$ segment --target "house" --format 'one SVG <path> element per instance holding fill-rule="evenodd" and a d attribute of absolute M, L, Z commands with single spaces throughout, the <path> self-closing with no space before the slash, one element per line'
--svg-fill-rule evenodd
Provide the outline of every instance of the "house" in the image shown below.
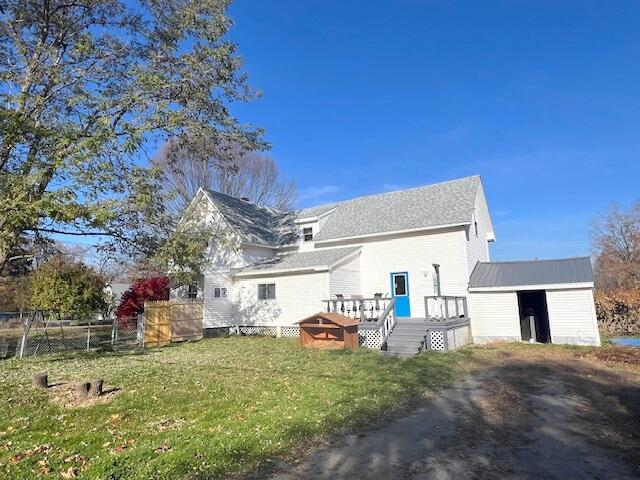
<path fill-rule="evenodd" d="M 337 312 L 361 320 L 359 332 L 361 345 L 386 348 L 399 353 L 415 353 L 423 348 L 446 350 L 468 342 L 476 335 L 473 317 L 477 297 L 479 311 L 486 307 L 486 296 L 470 297 L 469 282 L 477 265 L 490 265 L 489 244 L 496 239 L 480 176 L 473 176 L 417 188 L 361 197 L 350 200 L 285 213 L 216 192 L 200 189 L 189 208 L 200 208 L 208 225 L 222 233 L 210 248 L 210 264 L 198 283 L 173 294 L 204 299 L 204 328 L 219 329 L 237 326 L 250 333 L 264 329 L 297 336 L 297 322 L 322 310 Z M 486 334 L 487 318 L 483 317 L 479 337 L 483 341 L 518 336 L 498 331 L 493 335 Z"/>

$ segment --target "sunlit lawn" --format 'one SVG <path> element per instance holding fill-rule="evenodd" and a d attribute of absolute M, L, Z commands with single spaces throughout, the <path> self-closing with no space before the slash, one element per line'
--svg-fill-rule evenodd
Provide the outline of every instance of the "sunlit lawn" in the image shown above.
<path fill-rule="evenodd" d="M 35 478 L 43 475 L 84 478 L 170 478 L 218 476 L 253 469 L 269 458 L 290 456 L 307 441 L 370 423 L 387 415 L 394 414 L 421 397 L 425 390 L 438 388 L 454 379 L 462 360 L 472 355 L 469 350 L 445 354 L 427 354 L 405 361 L 380 357 L 376 351 L 361 349 L 357 352 L 327 351 L 300 348 L 294 340 L 234 337 L 208 340 L 137 353 L 79 353 L 27 359 L 0 360 L 0 478 Z M 69 383 L 92 378 L 105 378 L 105 388 L 120 388 L 110 401 L 86 407 L 66 408 L 49 400 L 61 386 L 44 391 L 31 388 L 31 375 L 47 370 L 51 383 Z"/>

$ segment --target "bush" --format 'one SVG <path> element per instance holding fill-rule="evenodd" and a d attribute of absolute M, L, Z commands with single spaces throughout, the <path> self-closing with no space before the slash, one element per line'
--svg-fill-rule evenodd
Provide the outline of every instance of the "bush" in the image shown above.
<path fill-rule="evenodd" d="M 607 335 L 633 335 L 640 334 L 640 288 L 628 288 L 608 291 L 600 290 L 596 290 L 595 295 L 595 302 L 598 320 L 601 331 Z"/>
<path fill-rule="evenodd" d="M 154 277 L 152 278 L 136 280 L 129 289 L 123 293 L 121 301 L 116 310 L 116 316 L 120 325 L 130 325 L 136 316 L 144 312 L 144 302 L 148 301 L 169 300 L 170 281 L 168 277 Z"/>
<path fill-rule="evenodd" d="M 33 273 L 31 281 L 31 292 L 30 303 L 33 308 L 43 310 L 66 318 L 70 317 L 87 315 L 99 311 L 103 311 L 106 307 L 105 292 L 104 294 L 105 281 L 97 272 L 82 263 L 69 260 L 63 257 L 55 257 L 41 266 Z"/>

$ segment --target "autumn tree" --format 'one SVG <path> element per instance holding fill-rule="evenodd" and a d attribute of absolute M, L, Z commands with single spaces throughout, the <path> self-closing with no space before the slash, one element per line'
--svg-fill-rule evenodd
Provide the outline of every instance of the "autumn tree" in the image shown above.
<path fill-rule="evenodd" d="M 233 22 L 226 14 L 229 0 L 3 0 L 0 7 L 0 271 L 23 234 L 51 235 L 56 233 L 97 236 L 107 248 L 124 250 L 130 255 L 165 263 L 173 257 L 171 249 L 187 247 L 197 258 L 189 258 L 188 268 L 198 268 L 203 259 L 208 234 L 204 228 L 192 233 L 186 225 L 176 231 L 173 216 L 166 212 L 159 182 L 161 171 L 145 164 L 146 152 L 166 142 L 177 150 L 189 150 L 196 161 L 210 161 L 209 154 L 217 145 L 234 143 L 249 151 L 264 148 L 260 130 L 241 124 L 228 110 L 232 102 L 252 100 L 257 94 L 248 87 L 235 44 L 226 37 Z M 214 161 L 220 172 L 230 167 L 230 159 L 220 154 Z M 190 222 L 191 228 L 199 228 L 197 222 Z"/>
<path fill-rule="evenodd" d="M 169 208 L 179 215 L 194 197 L 200 187 L 220 192 L 238 198 L 246 197 L 252 202 L 285 211 L 291 210 L 296 197 L 296 184 L 292 181 L 287 181 L 282 178 L 277 162 L 269 155 L 251 151 L 247 152 L 238 147 L 217 147 L 204 162 L 186 150 L 175 150 L 166 144 L 153 159 L 153 164 L 161 168 L 163 188 L 169 199 Z M 220 163 L 219 157 L 224 158 L 226 168 L 219 168 Z"/>
<path fill-rule="evenodd" d="M 626 210 L 614 205 L 602 216 L 594 220 L 592 232 L 597 286 L 603 289 L 628 288 L 640 288 L 640 200 Z"/>

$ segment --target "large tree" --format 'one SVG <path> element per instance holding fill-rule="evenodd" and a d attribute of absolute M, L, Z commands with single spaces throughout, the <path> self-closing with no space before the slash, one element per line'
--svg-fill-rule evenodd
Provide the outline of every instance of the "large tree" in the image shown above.
<path fill-rule="evenodd" d="M 169 260 L 173 248 L 197 252 L 188 242 L 206 245 L 206 239 L 181 230 L 171 238 L 174 225 L 159 194 L 159 169 L 147 168 L 145 152 L 167 142 L 176 150 L 188 149 L 196 160 L 209 161 L 210 153 L 217 145 L 234 144 L 250 151 L 264 147 L 261 131 L 242 124 L 229 113 L 230 101 L 248 101 L 257 95 L 247 87 L 235 44 L 225 38 L 233 22 L 225 14 L 229 0 L 5 0 L 0 3 L 0 235 L 0 269 L 23 233 L 93 235 L 108 239 L 112 248 L 125 247 L 133 254 Z M 228 157 L 216 156 L 217 168 L 228 168 Z M 197 261 L 189 258 L 189 267 L 197 266 Z"/>
<path fill-rule="evenodd" d="M 238 198 L 245 197 L 255 203 L 286 211 L 292 209 L 296 194 L 296 186 L 294 182 L 284 180 L 281 176 L 277 162 L 267 154 L 250 151 L 244 151 L 238 147 L 219 147 L 212 151 L 205 161 L 186 150 L 175 150 L 167 143 L 153 159 L 153 164 L 162 169 L 161 183 L 167 196 L 169 208 L 179 216 L 194 197 L 200 187 L 211 189 Z"/>
<path fill-rule="evenodd" d="M 608 290 L 621 288 L 626 289 L 640 289 L 640 200 L 627 209 L 622 209 L 617 205 L 613 205 L 605 214 L 594 220 L 592 233 L 596 260 L 596 280 L 599 288 Z"/>

